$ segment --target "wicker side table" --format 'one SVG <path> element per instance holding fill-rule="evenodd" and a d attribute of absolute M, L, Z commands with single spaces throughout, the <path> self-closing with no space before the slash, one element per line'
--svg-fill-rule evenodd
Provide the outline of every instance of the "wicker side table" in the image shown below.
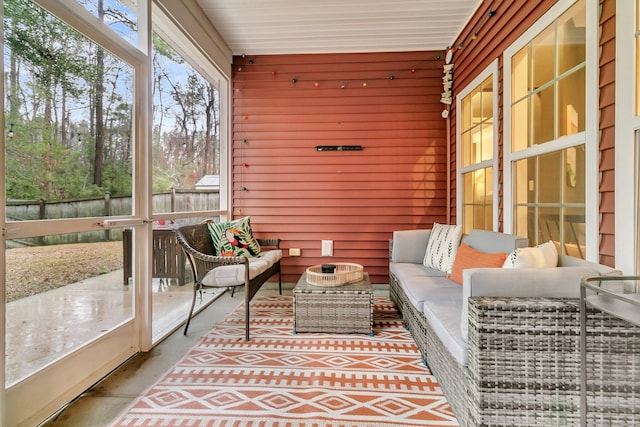
<path fill-rule="evenodd" d="M 580 297 L 580 418 L 582 427 L 596 423 L 601 425 L 611 418 L 611 424 L 634 425 L 640 420 L 638 385 L 637 381 L 640 375 L 637 369 L 640 361 L 640 345 L 638 329 L 640 325 L 640 276 L 599 276 L 584 278 L 581 282 Z M 609 325 L 608 329 L 613 338 L 605 341 L 603 336 L 593 332 L 591 338 L 592 344 L 588 342 L 589 334 L 589 326 L 598 323 L 588 317 L 588 307 L 618 319 L 620 324 L 616 327 Z M 588 384 L 587 366 L 592 366 L 598 362 L 603 366 L 598 366 L 595 372 L 604 373 L 605 379 L 596 379 L 594 384 Z M 587 421 L 592 404 L 597 412 L 605 412 L 595 416 L 594 420 Z M 591 346 L 595 347 L 595 356 L 589 357 Z"/>
<path fill-rule="evenodd" d="M 364 272 L 364 278 L 361 282 L 332 287 L 324 287 L 312 285 L 306 282 L 306 271 L 301 277 L 293 290 L 294 306 L 294 326 L 293 333 L 304 332 L 351 333 L 366 333 L 373 336 L 373 291 L 368 274 Z"/>

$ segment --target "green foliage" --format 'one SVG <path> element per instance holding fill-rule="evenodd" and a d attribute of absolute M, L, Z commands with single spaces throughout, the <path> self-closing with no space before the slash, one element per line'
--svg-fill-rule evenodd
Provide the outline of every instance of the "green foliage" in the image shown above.
<path fill-rule="evenodd" d="M 126 64 L 29 0 L 3 0 L 6 86 L 5 122 L 12 130 L 12 138 L 6 138 L 6 198 L 14 200 L 55 200 L 100 195 L 107 191 L 114 195 L 127 195 L 132 193 L 133 147 L 133 70 Z M 170 45 L 157 35 L 153 33 L 154 99 L 154 118 L 153 159 L 153 191 L 165 191 L 172 188 L 190 188 L 204 174 L 217 173 L 211 140 L 217 145 L 217 115 L 211 115 L 211 106 L 217 106 L 212 85 L 194 70 Z M 104 14 L 134 30 L 136 25 L 125 13 L 107 8 Z M 94 171 L 99 171 L 98 164 L 102 167 L 101 187 L 94 185 Z M 102 100 L 102 110 L 97 107 L 97 99 Z"/>

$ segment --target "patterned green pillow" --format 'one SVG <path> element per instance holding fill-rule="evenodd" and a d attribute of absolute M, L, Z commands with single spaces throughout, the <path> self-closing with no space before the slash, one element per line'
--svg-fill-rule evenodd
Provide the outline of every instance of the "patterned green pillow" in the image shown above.
<path fill-rule="evenodd" d="M 239 219 L 227 222 L 212 222 L 208 223 L 208 228 L 217 254 L 221 256 L 239 256 L 254 257 L 260 255 L 260 247 L 253 234 L 250 223 L 250 217 L 244 217 Z"/>

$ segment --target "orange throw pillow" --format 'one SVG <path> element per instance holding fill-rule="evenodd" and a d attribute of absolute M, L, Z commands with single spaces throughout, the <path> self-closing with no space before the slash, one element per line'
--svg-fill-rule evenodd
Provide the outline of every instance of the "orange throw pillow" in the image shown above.
<path fill-rule="evenodd" d="M 502 267 L 507 255 L 506 253 L 485 253 L 474 249 L 462 242 L 457 252 L 450 277 L 451 280 L 462 285 L 463 281 L 462 270 L 470 268 L 485 268 Z"/>

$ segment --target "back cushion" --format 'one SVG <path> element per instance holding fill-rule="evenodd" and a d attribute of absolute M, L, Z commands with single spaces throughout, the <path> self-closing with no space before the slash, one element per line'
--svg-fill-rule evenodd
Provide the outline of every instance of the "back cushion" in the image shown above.
<path fill-rule="evenodd" d="M 474 249 L 487 253 L 494 253 L 503 252 L 507 254 L 520 247 L 528 247 L 528 239 L 518 236 L 503 233 L 484 230 L 472 229 L 468 235 L 463 236 L 462 241 Z"/>

